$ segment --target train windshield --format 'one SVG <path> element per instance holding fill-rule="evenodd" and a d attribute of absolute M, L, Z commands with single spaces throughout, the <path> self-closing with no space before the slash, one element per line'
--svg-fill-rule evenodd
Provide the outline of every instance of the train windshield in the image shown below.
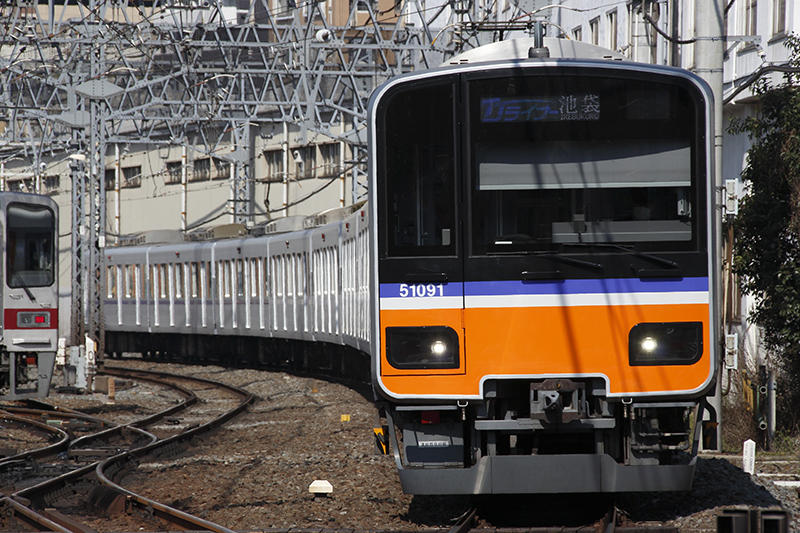
<path fill-rule="evenodd" d="M 54 247 L 55 219 L 53 211 L 45 206 L 14 203 L 8 205 L 6 220 L 6 237 L 7 241 L 6 258 L 7 285 L 12 288 L 29 287 L 40 287 L 52 285 L 54 281 L 55 251 Z"/>
<path fill-rule="evenodd" d="M 472 186 L 472 253 L 555 251 L 582 244 L 606 246 L 619 243 L 619 250 L 629 247 L 654 250 L 696 250 L 698 246 L 698 211 L 702 208 L 699 201 L 697 139 L 700 108 L 684 86 L 617 78 L 577 76 L 521 76 L 513 78 L 473 80 L 469 85 Z"/>

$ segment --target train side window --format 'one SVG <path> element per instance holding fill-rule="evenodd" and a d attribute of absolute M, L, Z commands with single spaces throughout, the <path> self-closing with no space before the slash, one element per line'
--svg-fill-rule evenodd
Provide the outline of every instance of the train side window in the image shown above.
<path fill-rule="evenodd" d="M 212 281 L 212 269 L 211 262 L 205 262 L 203 267 L 205 272 L 205 290 L 201 293 L 204 297 L 208 297 L 211 295 Z"/>
<path fill-rule="evenodd" d="M 276 297 L 282 297 L 285 291 L 283 290 L 285 282 L 284 275 L 284 256 L 277 256 L 275 266 L 276 267 L 275 284 L 275 293 Z"/>
<path fill-rule="evenodd" d="M 131 298 L 132 294 L 132 290 L 133 280 L 132 281 L 133 273 L 133 269 L 132 265 L 125 265 L 123 268 L 123 275 L 124 291 L 123 293 L 125 298 Z"/>
<path fill-rule="evenodd" d="M 244 264 L 242 259 L 235 260 L 236 266 L 236 278 L 237 296 L 242 297 L 244 296 Z"/>
<path fill-rule="evenodd" d="M 250 293 L 252 299 L 258 296 L 258 274 L 259 270 L 258 263 L 261 260 L 253 258 L 254 259 L 250 259 L 250 274 L 249 272 L 250 280 Z"/>
<path fill-rule="evenodd" d="M 424 256 L 451 256 L 456 254 L 456 201 L 455 197 L 456 166 L 454 117 L 455 91 L 452 81 L 438 84 L 417 85 L 401 89 L 385 97 L 379 106 L 378 135 L 384 142 L 378 153 L 379 187 L 384 208 L 379 210 L 382 217 L 379 225 L 384 236 L 381 254 L 391 257 Z M 425 117 L 426 128 L 420 128 L 421 117 Z"/>
<path fill-rule="evenodd" d="M 107 275 L 106 279 L 107 289 L 107 299 L 115 299 L 117 294 L 116 287 L 116 278 L 117 266 L 109 266 L 107 269 Z"/>
<path fill-rule="evenodd" d="M 142 267 L 139 265 L 135 265 L 134 270 L 134 294 L 137 300 L 142 298 L 141 287 L 141 277 Z"/>
<path fill-rule="evenodd" d="M 182 264 L 176 264 L 172 266 L 174 271 L 175 295 L 176 298 L 182 298 L 183 294 L 183 268 Z"/>
<path fill-rule="evenodd" d="M 200 290 L 200 284 L 198 268 L 198 263 L 194 262 L 190 264 L 190 281 L 192 289 L 190 290 L 192 291 L 191 296 L 195 298 L 199 296 Z"/>
<path fill-rule="evenodd" d="M 285 267 L 285 273 L 287 281 L 286 296 L 289 297 L 293 297 L 295 294 L 295 263 L 296 263 L 294 254 L 289 254 L 291 255 L 286 256 Z"/>
<path fill-rule="evenodd" d="M 263 260 L 261 264 L 264 268 L 264 279 L 261 281 L 264 283 L 265 295 L 265 300 L 269 300 L 270 291 L 269 284 L 269 258 Z"/>
<path fill-rule="evenodd" d="M 159 266 L 160 272 L 160 292 L 161 298 L 167 298 L 168 278 L 167 267 L 166 263 Z"/>
<path fill-rule="evenodd" d="M 12 288 L 27 287 L 45 287 L 53 284 L 55 280 L 54 268 L 55 260 L 55 216 L 50 208 L 39 205 L 28 205 L 12 203 L 7 206 L 6 221 L 6 259 L 7 285 Z"/>
<path fill-rule="evenodd" d="M 225 298 L 230 298 L 232 293 L 232 276 L 231 261 L 224 261 L 223 266 L 224 294 Z"/>

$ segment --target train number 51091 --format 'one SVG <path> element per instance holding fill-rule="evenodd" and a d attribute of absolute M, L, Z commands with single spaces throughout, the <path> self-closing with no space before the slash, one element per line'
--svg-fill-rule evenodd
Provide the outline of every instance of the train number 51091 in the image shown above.
<path fill-rule="evenodd" d="M 443 296 L 443 284 L 407 284 L 403 283 L 400 284 L 399 293 L 400 297 L 404 298 L 409 297 L 417 297 L 415 298 L 426 297 Z"/>

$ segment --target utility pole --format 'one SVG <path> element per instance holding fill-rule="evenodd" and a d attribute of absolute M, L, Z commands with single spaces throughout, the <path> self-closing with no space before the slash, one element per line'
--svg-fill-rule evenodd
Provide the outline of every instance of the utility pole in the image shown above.
<path fill-rule="evenodd" d="M 718 248 L 713 252 L 718 252 L 721 245 L 721 238 L 719 234 L 719 221 L 721 217 L 719 192 L 722 181 L 722 145 L 723 131 L 722 127 L 723 69 L 725 38 L 725 0 L 698 0 L 696 6 L 696 17 L 695 72 L 710 85 L 714 98 L 714 114 L 713 165 L 710 176 L 715 207 L 713 215 L 717 220 L 715 242 L 709 244 Z M 717 412 L 708 414 L 708 421 L 716 422 L 716 426 L 704 424 L 704 443 L 710 444 L 703 448 L 718 451 L 722 448 L 721 427 L 721 387 L 718 382 L 714 397 L 709 399 L 710 409 Z M 721 312 L 721 302 L 719 298 L 710 304 Z M 724 331 L 721 321 L 717 326 L 719 331 Z M 717 361 L 718 369 L 722 369 L 722 361 Z M 715 431 L 715 436 L 710 436 L 709 431 Z M 711 339 L 711 343 L 716 343 L 718 339 Z M 722 349 L 718 343 L 717 348 Z"/>

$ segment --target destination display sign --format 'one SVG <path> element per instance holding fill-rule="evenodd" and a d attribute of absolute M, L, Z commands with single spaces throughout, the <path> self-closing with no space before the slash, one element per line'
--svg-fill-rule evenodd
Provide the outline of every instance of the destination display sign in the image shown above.
<path fill-rule="evenodd" d="M 600 99 L 598 94 L 573 94 L 566 95 L 531 98 L 507 97 L 498 97 L 482 98 L 480 104 L 480 122 L 485 123 L 507 123 L 549 121 L 595 121 L 600 119 Z"/>

